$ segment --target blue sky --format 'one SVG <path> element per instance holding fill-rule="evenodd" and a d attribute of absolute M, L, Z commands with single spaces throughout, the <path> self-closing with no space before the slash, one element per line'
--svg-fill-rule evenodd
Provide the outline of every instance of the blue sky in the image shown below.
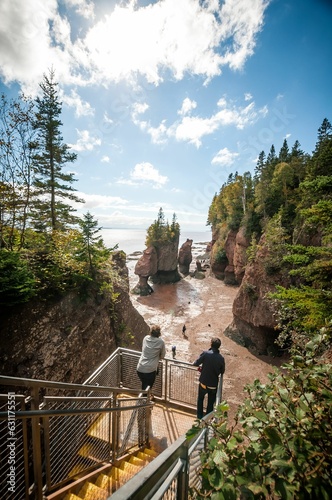
<path fill-rule="evenodd" d="M 205 230 L 208 210 L 213 196 L 232 172 L 254 171 L 258 154 L 263 150 L 268 153 L 273 143 L 278 153 L 286 137 L 290 148 L 298 139 L 304 151 L 311 153 L 314 148 L 318 129 L 325 117 L 332 121 L 332 2 L 325 0 L 200 0 L 127 0 L 0 0 L 0 90 L 10 97 L 16 96 L 19 89 L 35 97 L 44 74 L 53 66 L 61 89 L 63 132 L 64 141 L 78 154 L 78 160 L 67 168 L 78 178 L 75 187 L 86 202 L 84 206 L 76 206 L 80 213 L 91 212 L 103 227 L 148 228 L 162 206 L 169 222 L 175 212 L 182 230 Z"/>

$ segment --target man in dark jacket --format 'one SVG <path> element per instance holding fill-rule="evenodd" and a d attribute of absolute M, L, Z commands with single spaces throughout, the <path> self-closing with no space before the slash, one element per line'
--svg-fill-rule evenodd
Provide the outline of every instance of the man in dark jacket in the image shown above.
<path fill-rule="evenodd" d="M 224 374 L 225 370 L 225 362 L 224 357 L 220 354 L 219 350 L 221 343 L 220 338 L 212 338 L 211 343 L 211 347 L 208 351 L 203 351 L 197 360 L 192 364 L 195 366 L 202 366 L 199 381 L 199 386 L 197 404 L 197 418 L 203 418 L 203 405 L 206 394 L 208 395 L 207 409 L 206 414 L 212 412 L 216 399 L 219 376 Z"/>

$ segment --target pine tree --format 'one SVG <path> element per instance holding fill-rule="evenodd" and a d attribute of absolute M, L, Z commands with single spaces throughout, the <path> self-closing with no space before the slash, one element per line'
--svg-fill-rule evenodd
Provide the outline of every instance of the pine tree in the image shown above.
<path fill-rule="evenodd" d="M 282 162 L 288 163 L 290 159 L 289 150 L 288 144 L 286 139 L 284 139 L 283 144 L 279 152 L 279 160 L 280 164 Z"/>
<path fill-rule="evenodd" d="M 88 264 L 88 271 L 90 275 L 94 275 L 95 271 L 98 266 L 98 263 L 107 259 L 111 251 L 117 248 L 117 245 L 111 249 L 107 249 L 104 245 L 101 234 L 100 236 L 101 227 L 98 227 L 98 221 L 94 219 L 93 215 L 89 212 L 83 215 L 83 220 L 80 221 L 80 225 L 82 232 L 82 245 L 79 254 L 80 260 L 82 260 Z"/>
<path fill-rule="evenodd" d="M 36 101 L 37 109 L 35 125 L 38 135 L 38 149 L 34 159 L 36 171 L 35 191 L 39 198 L 33 213 L 35 227 L 41 230 L 65 230 L 69 225 L 78 223 L 78 218 L 73 215 L 74 209 L 66 201 L 84 202 L 73 194 L 74 190 L 71 185 L 75 180 L 72 173 L 64 173 L 63 169 L 66 164 L 75 162 L 77 155 L 69 151 L 69 146 L 64 143 L 60 130 L 62 123 L 60 119 L 62 104 L 59 100 L 57 84 L 54 79 L 54 71 L 50 70 L 49 75 L 44 75 L 44 79 L 40 86 L 42 93 L 42 97 L 37 97 Z"/>

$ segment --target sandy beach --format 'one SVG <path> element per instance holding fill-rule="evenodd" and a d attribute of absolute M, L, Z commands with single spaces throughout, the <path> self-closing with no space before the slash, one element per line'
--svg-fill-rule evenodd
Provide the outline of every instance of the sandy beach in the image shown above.
<path fill-rule="evenodd" d="M 226 366 L 226 372 L 224 377 L 223 396 L 230 405 L 230 418 L 234 415 L 239 404 L 245 397 L 244 386 L 258 379 L 266 383 L 268 373 L 273 370 L 273 365 L 281 366 L 281 359 L 264 356 L 256 356 L 224 335 L 224 331 L 232 320 L 232 304 L 239 288 L 225 285 L 222 281 L 216 279 L 208 269 L 205 279 L 200 280 L 187 276 L 177 283 L 165 285 L 153 285 L 154 293 L 146 297 L 131 295 L 132 302 L 148 324 L 160 324 L 162 331 L 162 336 L 166 344 L 167 357 L 172 357 L 172 346 L 176 346 L 176 359 L 188 362 L 193 362 L 203 350 L 209 348 L 211 337 L 218 337 L 222 340 L 221 352 L 225 356 Z M 131 288 L 137 283 L 137 277 L 133 273 L 135 262 L 131 260 L 129 264 Z M 186 325 L 185 337 L 182 332 L 183 325 Z"/>

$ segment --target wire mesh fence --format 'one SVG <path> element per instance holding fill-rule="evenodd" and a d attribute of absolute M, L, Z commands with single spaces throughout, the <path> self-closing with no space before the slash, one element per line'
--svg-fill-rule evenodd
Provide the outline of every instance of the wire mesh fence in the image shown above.
<path fill-rule="evenodd" d="M 27 435 L 27 422 L 19 417 L 18 413 L 25 409 L 25 396 L 17 394 L 10 390 L 7 394 L 0 394 L 0 412 L 6 412 L 7 416 L 0 420 L 0 499 L 21 500 L 26 497 L 28 493 L 29 477 L 29 467 Z"/>
<path fill-rule="evenodd" d="M 101 462 L 111 460 L 110 413 L 85 413 L 80 415 L 70 415 L 50 416 L 44 418 L 44 449 L 47 483 L 49 488 L 81 473 Z M 70 398 L 63 400 L 56 398 L 45 398 L 47 409 L 68 410 L 66 411 L 83 409 L 87 412 L 91 409 L 104 408 L 112 404 L 112 400 L 108 398 Z"/>

